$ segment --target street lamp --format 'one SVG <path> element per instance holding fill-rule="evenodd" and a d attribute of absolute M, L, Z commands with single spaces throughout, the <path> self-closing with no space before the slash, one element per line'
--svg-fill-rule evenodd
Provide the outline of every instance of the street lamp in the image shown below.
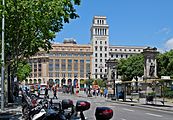
<path fill-rule="evenodd" d="M 115 69 L 116 69 L 114 65 L 113 68 L 111 75 L 111 79 L 113 80 L 113 98 L 111 99 L 115 99 L 114 98 L 116 99 L 116 96 L 114 95 L 116 95 L 115 90 L 116 92 L 115 88 L 115 84 L 116 86 L 115 81 Z"/>
<path fill-rule="evenodd" d="M 89 92 L 88 97 L 92 97 L 90 90 L 90 77 L 91 73 L 89 71 L 88 75 L 88 79 L 89 87 Z"/>
<path fill-rule="evenodd" d="M 2 3 L 3 8 L 2 21 L 2 51 L 1 56 L 2 54 L 1 58 L 2 56 L 1 61 L 1 66 L 2 64 L 1 71 L 1 109 L 3 112 L 4 108 L 4 63 L 5 65 L 4 60 L 4 34 L 5 28 L 4 30 L 5 25 L 3 24 L 5 24 L 4 13 L 5 4 L 5 0 L 3 0 Z"/>

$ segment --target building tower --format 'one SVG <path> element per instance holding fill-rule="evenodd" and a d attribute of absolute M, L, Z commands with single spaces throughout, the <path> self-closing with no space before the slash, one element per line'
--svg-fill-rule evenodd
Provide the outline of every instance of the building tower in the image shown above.
<path fill-rule="evenodd" d="M 107 68 L 106 67 L 106 61 L 109 57 L 109 25 L 107 24 L 106 17 L 104 16 L 94 16 L 92 26 L 90 30 L 91 32 L 91 42 L 93 49 L 93 53 L 92 70 L 92 78 L 98 79 L 103 77 L 106 73 Z"/>

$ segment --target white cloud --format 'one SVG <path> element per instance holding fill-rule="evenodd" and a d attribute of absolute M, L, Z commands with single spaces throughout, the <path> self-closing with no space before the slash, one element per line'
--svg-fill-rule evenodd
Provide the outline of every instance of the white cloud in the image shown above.
<path fill-rule="evenodd" d="M 169 39 L 168 39 L 165 44 L 165 47 L 168 49 L 173 49 L 173 37 Z"/>
<path fill-rule="evenodd" d="M 171 29 L 167 27 L 163 27 L 163 28 L 159 30 L 154 34 L 169 34 L 171 31 Z"/>

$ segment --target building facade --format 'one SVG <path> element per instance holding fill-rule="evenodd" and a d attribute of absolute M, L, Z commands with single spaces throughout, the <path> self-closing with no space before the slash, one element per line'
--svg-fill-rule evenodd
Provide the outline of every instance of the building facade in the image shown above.
<path fill-rule="evenodd" d="M 54 82 L 59 85 L 58 86 L 74 84 L 77 82 L 79 83 L 87 78 L 87 73 L 91 72 L 92 65 L 92 56 L 93 52 L 92 51 L 92 47 L 89 45 L 79 45 L 72 39 L 67 39 L 69 40 L 65 40 L 62 44 L 52 44 L 52 48 L 47 54 L 46 52 L 41 50 L 40 52 L 39 52 L 29 60 L 32 70 L 32 72 L 25 82 L 32 84 L 35 83 L 40 83 L 47 84 L 48 80 L 50 82 Z"/>
<path fill-rule="evenodd" d="M 54 43 L 52 44 L 52 48 L 49 53 L 46 53 L 46 52 L 42 50 L 39 52 L 34 56 L 30 58 L 29 62 L 31 66 L 32 70 L 32 72 L 29 77 L 25 80 L 25 83 L 45 83 L 45 84 L 49 81 L 56 83 L 60 86 L 64 85 L 73 84 L 75 85 L 77 83 L 80 85 L 84 80 L 88 79 L 88 75 L 89 71 L 91 74 L 91 78 L 96 79 L 102 78 L 107 72 L 106 60 L 110 59 L 116 59 L 127 58 L 132 55 L 141 53 L 145 47 L 131 46 L 123 46 L 109 45 L 109 26 L 107 23 L 107 18 L 104 16 L 94 16 L 91 28 L 90 30 L 91 34 L 90 44 L 85 45 L 81 45 L 77 44 L 75 40 L 71 39 L 67 39 L 62 43 Z"/>

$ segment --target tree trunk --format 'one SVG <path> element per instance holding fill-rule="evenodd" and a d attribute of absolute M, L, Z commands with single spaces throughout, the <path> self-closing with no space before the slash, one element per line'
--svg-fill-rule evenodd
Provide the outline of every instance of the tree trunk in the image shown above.
<path fill-rule="evenodd" d="M 9 64 L 7 70 L 8 68 L 8 103 L 13 103 L 13 97 L 11 83 L 11 71 L 10 73 L 11 68 Z"/>
<path fill-rule="evenodd" d="M 138 93 L 138 77 L 136 75 L 135 79 L 136 79 L 135 85 L 136 83 L 135 87 L 136 85 L 136 93 Z"/>

